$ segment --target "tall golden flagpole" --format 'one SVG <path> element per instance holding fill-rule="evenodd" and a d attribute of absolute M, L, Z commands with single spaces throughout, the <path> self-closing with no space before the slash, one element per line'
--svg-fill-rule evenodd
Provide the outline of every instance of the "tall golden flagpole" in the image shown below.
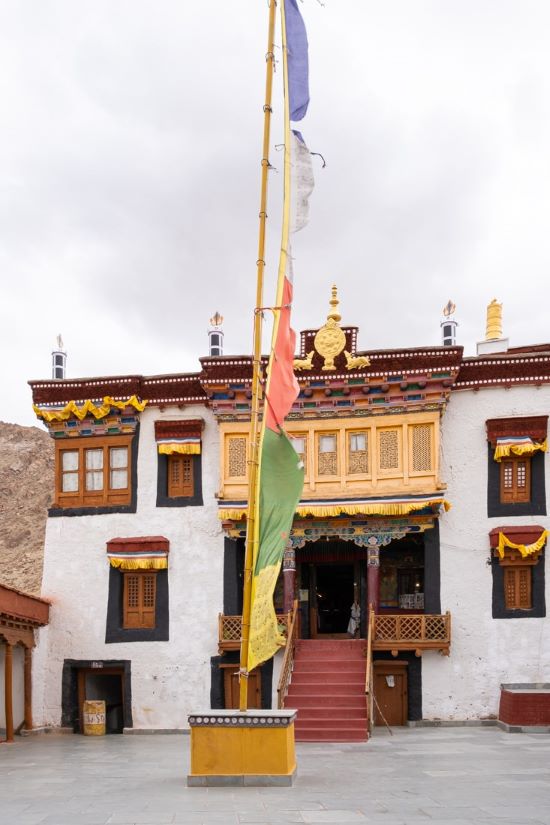
<path fill-rule="evenodd" d="M 268 42 L 266 57 L 266 74 L 264 112 L 264 119 L 259 227 L 256 300 L 254 319 L 254 334 L 250 447 L 246 546 L 244 567 L 243 606 L 240 659 L 240 711 L 247 710 L 248 689 L 248 649 L 250 625 L 253 562 L 258 533 L 256 522 L 257 514 L 258 479 L 258 463 L 260 424 L 259 413 L 261 390 L 260 376 L 261 368 L 262 317 L 265 243 L 267 212 L 267 199 L 269 160 L 270 134 L 272 109 L 271 105 L 274 65 L 274 45 L 276 10 L 276 0 L 270 0 L 269 9 Z"/>

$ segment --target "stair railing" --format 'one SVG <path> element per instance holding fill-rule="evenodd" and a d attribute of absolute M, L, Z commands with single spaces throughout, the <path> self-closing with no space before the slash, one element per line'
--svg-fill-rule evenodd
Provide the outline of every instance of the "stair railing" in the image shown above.
<path fill-rule="evenodd" d="M 372 646 L 375 630 L 375 613 L 372 604 L 369 604 L 368 612 L 367 633 L 366 664 L 365 687 L 365 695 L 367 715 L 367 728 L 369 736 L 374 726 L 374 696 L 373 673 L 373 650 Z"/>
<path fill-rule="evenodd" d="M 286 697 L 294 664 L 295 647 L 298 628 L 298 601 L 294 600 L 293 606 L 288 627 L 287 643 L 285 649 L 277 690 L 278 696 L 278 708 L 282 709 L 284 705 L 284 701 Z"/>

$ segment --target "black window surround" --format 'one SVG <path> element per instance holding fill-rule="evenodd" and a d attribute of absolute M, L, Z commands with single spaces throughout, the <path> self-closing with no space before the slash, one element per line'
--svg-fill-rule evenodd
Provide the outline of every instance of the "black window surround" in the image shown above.
<path fill-rule="evenodd" d="M 155 628 L 123 628 L 123 592 L 124 582 L 123 575 L 125 571 L 110 566 L 105 643 L 169 641 L 169 598 L 168 573 L 167 569 L 157 571 L 156 592 Z"/>
<path fill-rule="evenodd" d="M 505 604 L 504 575 L 505 567 L 500 564 L 498 558 L 491 557 L 492 585 L 492 615 L 494 619 L 513 619 L 542 618 L 546 616 L 545 595 L 545 551 L 541 550 L 537 563 L 530 567 L 532 578 L 531 591 L 532 605 L 531 609 L 507 609 Z"/>
<path fill-rule="evenodd" d="M 488 476 L 487 499 L 487 517 L 514 516 L 522 517 L 528 515 L 546 515 L 545 468 L 545 453 L 538 451 L 531 456 L 531 497 L 529 502 L 510 502 L 502 503 L 500 497 L 500 481 L 501 463 L 494 460 L 494 447 L 488 442 Z"/>
<path fill-rule="evenodd" d="M 116 513 L 135 513 L 137 509 L 138 463 L 139 429 L 139 423 L 131 440 L 131 455 L 130 478 L 131 490 L 130 503 L 123 505 L 84 506 L 72 507 L 50 507 L 48 510 L 48 517 L 75 517 L 87 515 L 100 515 Z M 93 436 L 90 436 L 90 447 L 93 448 Z"/>
<path fill-rule="evenodd" d="M 168 455 L 157 453 L 157 492 L 156 507 L 172 507 L 203 506 L 202 485 L 202 463 L 200 454 L 191 456 L 193 464 L 193 485 L 194 491 L 192 496 L 188 496 L 168 497 Z"/>

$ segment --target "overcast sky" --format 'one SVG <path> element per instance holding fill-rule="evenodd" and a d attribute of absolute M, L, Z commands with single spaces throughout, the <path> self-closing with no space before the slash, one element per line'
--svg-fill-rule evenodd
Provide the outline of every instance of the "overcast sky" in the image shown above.
<path fill-rule="evenodd" d="M 68 348 L 68 377 L 132 373 L 149 374 L 195 370 L 206 351 L 208 319 L 217 309 L 225 316 L 225 353 L 250 353 L 256 270 L 260 159 L 268 8 L 266 0 L 0 0 L 0 251 L 1 421 L 34 424 L 28 379 L 50 378 L 50 353 L 59 332 Z M 550 340 L 547 303 L 550 263 L 550 3 L 546 0 L 378 0 L 304 0 L 301 6 L 310 41 L 311 105 L 301 128 L 311 150 L 324 154 L 326 169 L 315 158 L 316 186 L 311 202 L 310 223 L 295 240 L 295 329 L 321 326 L 326 316 L 331 282 L 338 283 L 343 323 L 360 326 L 360 349 L 439 344 L 441 309 L 451 297 L 457 306 L 459 341 L 470 355 L 485 330 L 485 305 L 495 296 L 504 303 L 504 331 L 514 345 Z M 268 279 L 264 304 L 272 302 L 280 224 L 281 152 L 272 151 L 270 183 Z M 281 64 L 274 90 L 273 145 L 281 142 Z"/>

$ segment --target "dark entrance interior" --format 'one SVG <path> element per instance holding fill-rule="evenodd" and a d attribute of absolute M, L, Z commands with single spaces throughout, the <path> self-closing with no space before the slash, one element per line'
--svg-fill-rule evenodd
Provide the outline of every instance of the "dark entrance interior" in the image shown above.
<path fill-rule="evenodd" d="M 62 684 L 62 726 L 71 728 L 77 733 L 82 731 L 82 708 L 84 700 L 104 700 L 106 704 L 106 733 L 123 733 L 124 728 L 132 728 L 131 663 L 127 660 L 102 660 L 98 661 L 80 660 L 65 660 L 63 665 Z"/>
<path fill-rule="evenodd" d="M 106 707 L 106 734 L 122 733 L 124 725 L 123 710 L 123 670 L 114 668 L 100 671 L 83 668 L 79 670 L 78 679 L 79 709 L 85 700 L 104 700 Z"/>
<path fill-rule="evenodd" d="M 316 564 L 316 571 L 317 631 L 318 635 L 327 634 L 346 634 L 350 615 L 350 611 L 354 598 L 354 568 L 352 564 Z"/>

